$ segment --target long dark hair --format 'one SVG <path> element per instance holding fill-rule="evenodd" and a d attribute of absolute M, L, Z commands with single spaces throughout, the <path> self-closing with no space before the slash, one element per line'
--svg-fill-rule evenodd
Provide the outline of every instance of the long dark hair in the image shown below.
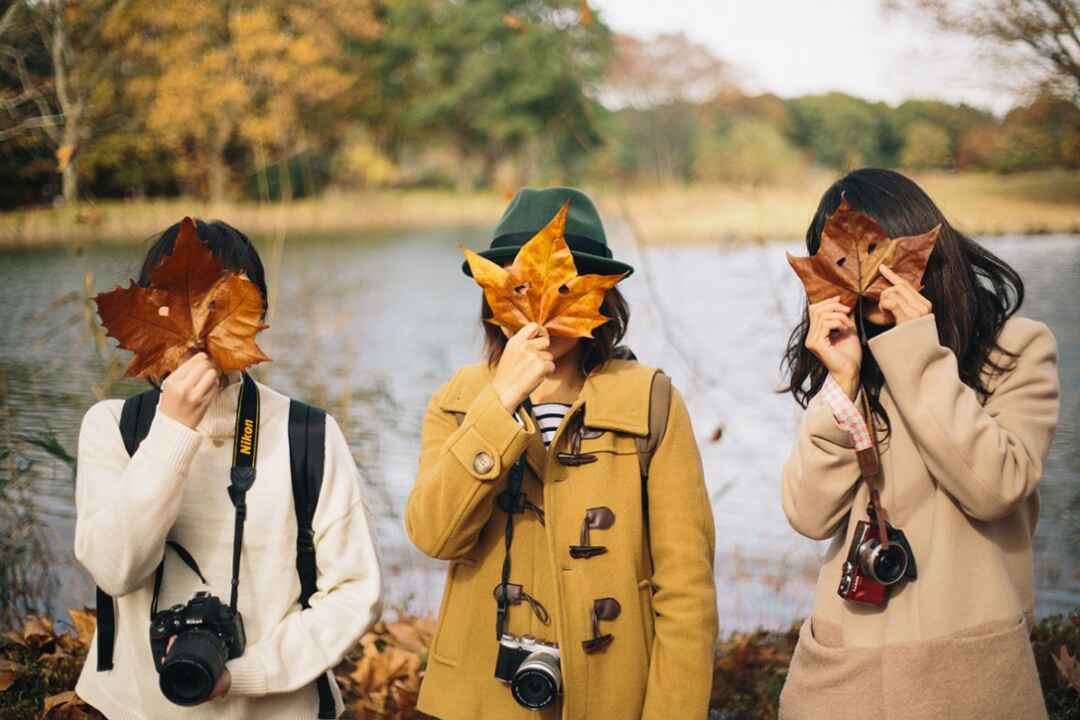
<path fill-rule="evenodd" d="M 629 305 L 618 288 L 610 288 L 606 293 L 599 312 L 611 319 L 593 331 L 593 338 L 585 338 L 581 340 L 584 345 L 581 357 L 581 373 L 586 376 L 612 359 L 629 356 L 628 349 L 618 347 L 627 330 L 630 317 Z M 484 350 L 488 363 L 492 366 L 497 364 L 505 348 L 508 339 L 500 328 L 486 321 L 494 315 L 487 301 L 482 296 L 481 307 L 481 320 L 485 334 Z"/>
<path fill-rule="evenodd" d="M 197 235 L 209 248 L 226 269 L 236 272 L 243 272 L 257 287 L 262 295 L 264 316 L 268 307 L 268 292 L 264 269 L 258 253 L 245 234 L 223 221 L 215 220 L 208 222 L 196 219 L 195 223 Z M 138 283 L 145 288 L 149 284 L 151 271 L 160 263 L 163 258 L 171 254 L 181 227 L 181 223 L 177 223 L 164 230 L 151 244 L 143 261 Z"/>
<path fill-rule="evenodd" d="M 915 182 L 899 173 L 885 169 L 866 168 L 853 171 L 833 184 L 824 194 L 806 234 L 807 253 L 816 254 L 827 218 L 838 209 L 843 194 L 850 206 L 873 217 L 891 238 L 925 233 L 940 223 L 943 227 L 925 271 L 922 294 L 932 302 L 940 343 L 952 351 L 958 360 L 960 380 L 985 399 L 990 393 L 986 378 L 1010 368 L 997 364 L 990 356 L 995 350 L 1012 359 L 1016 355 L 999 346 L 997 338 L 1003 325 L 1019 308 L 1024 298 L 1024 285 L 1018 273 L 1005 262 L 955 229 L 927 194 Z M 827 372 L 820 360 L 804 347 L 810 323 L 806 309 L 801 320 L 791 333 L 781 366 L 788 380 L 781 392 L 789 392 L 804 408 L 825 382 Z M 879 400 L 884 377 L 872 354 L 864 349 L 860 379 L 874 413 L 888 426 L 890 422 Z M 867 332 L 872 335 L 883 330 L 866 324 Z"/>

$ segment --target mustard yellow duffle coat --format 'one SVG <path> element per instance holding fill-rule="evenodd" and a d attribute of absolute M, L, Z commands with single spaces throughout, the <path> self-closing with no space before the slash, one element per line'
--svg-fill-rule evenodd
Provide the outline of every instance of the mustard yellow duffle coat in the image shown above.
<path fill-rule="evenodd" d="M 424 423 L 418 477 L 407 504 L 405 523 L 410 538 L 426 555 L 450 561 L 439 621 L 421 690 L 419 709 L 442 720 L 514 719 L 611 720 L 704 718 L 707 712 L 717 620 L 713 572 L 714 524 L 695 438 L 683 399 L 673 391 L 666 431 L 651 461 L 647 497 L 649 530 L 646 534 L 639 460 L 633 437 L 648 435 L 650 387 L 655 370 L 629 361 L 613 360 L 591 374 L 547 450 L 531 417 L 519 423 L 501 404 L 492 385 L 492 369 L 484 363 L 463 368 L 431 398 Z M 560 645 L 564 690 L 560 703 L 538 714 L 520 707 L 494 674 L 497 652 L 495 590 L 501 580 L 506 516 L 495 499 L 506 486 L 506 474 L 523 451 L 528 461 L 522 490 L 534 508 L 514 516 L 511 580 L 549 611 L 546 625 L 527 601 L 509 607 L 507 631 L 517 636 L 530 635 Z M 587 510 L 605 507 L 614 515 L 609 527 L 590 530 L 587 545 L 606 548 L 602 553 L 573 557 L 569 548 L 586 544 L 582 531 Z M 616 618 L 593 623 L 594 602 L 612 597 L 620 608 Z M 568 451 L 575 435 L 580 435 L 578 454 L 596 457 L 586 464 L 563 465 L 555 454 Z M 583 643 L 598 634 L 612 636 L 612 641 L 599 651 L 587 652 Z"/>

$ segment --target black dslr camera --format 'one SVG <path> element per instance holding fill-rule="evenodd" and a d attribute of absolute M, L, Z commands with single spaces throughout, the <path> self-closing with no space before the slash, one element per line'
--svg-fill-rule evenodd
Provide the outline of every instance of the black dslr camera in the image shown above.
<path fill-rule="evenodd" d="M 177 705 L 192 706 L 206 702 L 223 672 L 227 661 L 243 654 L 246 643 L 244 628 L 241 614 L 209 593 L 201 590 L 185 605 L 177 605 L 154 614 L 151 619 L 150 638 L 155 666 L 160 675 L 159 686 L 166 698 Z M 175 641 L 167 652 L 169 641 L 175 637 Z"/>
<path fill-rule="evenodd" d="M 530 636 L 519 637 L 503 634 L 500 639 L 495 674 L 496 679 L 509 685 L 513 698 L 523 707 L 533 710 L 539 710 L 550 706 L 555 703 L 562 689 L 559 648 Z"/>
<path fill-rule="evenodd" d="M 904 580 L 916 580 L 916 568 L 914 554 L 903 532 L 885 522 L 888 539 L 888 548 L 882 545 L 875 511 L 869 511 L 870 521 L 858 521 L 845 563 L 842 568 L 842 575 L 838 590 L 840 597 L 850 601 L 879 606 L 885 605 L 889 588 Z"/>

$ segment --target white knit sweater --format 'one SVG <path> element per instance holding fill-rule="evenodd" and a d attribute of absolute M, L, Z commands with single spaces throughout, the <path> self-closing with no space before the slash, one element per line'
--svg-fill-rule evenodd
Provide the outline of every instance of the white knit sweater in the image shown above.
<path fill-rule="evenodd" d="M 287 430 L 289 399 L 260 384 L 260 419 L 256 482 L 247 495 L 248 509 L 241 562 L 239 602 L 247 637 L 246 653 L 228 663 L 233 683 L 227 696 L 190 709 L 171 704 L 161 693 L 149 646 L 149 617 L 155 567 L 165 554 L 165 573 L 159 608 L 187 602 L 197 590 L 207 590 L 229 602 L 234 509 L 227 495 L 239 383 L 232 383 L 215 399 L 195 431 L 158 412 L 140 449 L 129 459 L 118 429 L 122 400 L 100 401 L 86 413 L 79 436 L 75 554 L 101 588 L 117 599 L 114 670 L 96 671 L 96 636 L 76 688 L 77 694 L 113 720 L 221 719 L 310 720 L 318 715 L 314 678 L 335 665 L 380 615 L 381 576 L 355 463 L 337 422 L 327 417 L 324 479 L 314 521 L 318 582 L 308 610 L 300 610 L 296 564 L 296 521 L 292 495 Z M 165 552 L 165 540 L 175 540 L 191 552 L 207 580 L 206 587 L 172 550 Z M 334 685 L 339 714 L 343 707 Z"/>

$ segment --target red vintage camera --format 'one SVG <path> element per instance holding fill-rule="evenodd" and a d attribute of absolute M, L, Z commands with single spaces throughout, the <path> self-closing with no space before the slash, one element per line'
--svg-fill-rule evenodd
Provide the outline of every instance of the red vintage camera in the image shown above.
<path fill-rule="evenodd" d="M 885 523 L 888 540 L 887 548 L 882 544 L 875 511 L 869 509 L 869 521 L 859 521 L 843 568 L 838 593 L 845 600 L 884 607 L 889 593 L 889 588 L 904 580 L 915 580 L 917 575 L 914 554 L 902 531 Z"/>

